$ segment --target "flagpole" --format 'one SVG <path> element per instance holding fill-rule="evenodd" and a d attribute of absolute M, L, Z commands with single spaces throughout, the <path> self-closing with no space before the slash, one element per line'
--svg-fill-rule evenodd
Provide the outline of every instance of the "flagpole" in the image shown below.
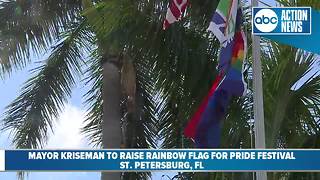
<path fill-rule="evenodd" d="M 265 136 L 264 115 L 263 98 L 262 77 L 261 57 L 260 46 L 260 37 L 258 36 L 252 35 L 252 42 L 253 74 L 253 96 L 254 116 L 254 120 L 255 126 L 254 124 L 255 132 L 255 148 L 258 149 L 264 149 L 265 147 Z M 263 172 L 259 171 L 260 172 L 256 172 L 256 180 L 267 180 L 267 174 L 264 170 Z M 252 0 L 252 7 L 258 6 L 258 1 L 256 0 Z M 252 14 L 253 16 L 253 11 Z"/>

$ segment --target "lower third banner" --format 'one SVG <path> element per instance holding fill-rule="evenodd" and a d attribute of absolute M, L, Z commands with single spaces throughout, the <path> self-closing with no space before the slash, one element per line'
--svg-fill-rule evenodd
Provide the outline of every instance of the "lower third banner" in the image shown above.
<path fill-rule="evenodd" d="M 295 149 L 291 150 L 286 149 L 282 150 L 254 150 L 236 149 L 232 150 L 214 149 L 183 149 L 161 150 L 139 149 L 134 150 L 124 149 L 118 150 L 4 150 L 0 151 L 0 171 L 93 171 L 162 171 L 160 170 L 185 171 L 257 171 L 261 170 L 266 171 L 320 171 L 320 150 L 299 150 Z"/>

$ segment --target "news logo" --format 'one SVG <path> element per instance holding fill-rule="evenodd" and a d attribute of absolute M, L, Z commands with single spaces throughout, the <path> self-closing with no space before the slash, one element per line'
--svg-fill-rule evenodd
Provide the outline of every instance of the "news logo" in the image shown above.
<path fill-rule="evenodd" d="M 254 22 L 255 26 L 260 32 L 267 33 L 272 32 L 277 27 L 278 23 L 278 17 L 276 13 L 273 10 L 269 9 L 262 9 L 255 15 Z"/>
<path fill-rule="evenodd" d="M 252 33 L 258 35 L 311 35 L 311 7 L 291 7 L 277 8 L 279 7 L 271 8 L 262 8 L 254 7 L 252 13 L 253 11 L 252 22 Z"/>

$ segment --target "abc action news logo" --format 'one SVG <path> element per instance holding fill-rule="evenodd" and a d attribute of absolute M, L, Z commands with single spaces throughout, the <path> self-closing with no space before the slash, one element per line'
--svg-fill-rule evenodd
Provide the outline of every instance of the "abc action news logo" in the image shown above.
<path fill-rule="evenodd" d="M 292 7 L 276 8 L 278 7 L 272 8 L 263 8 L 253 7 L 252 26 L 252 33 L 259 35 L 311 35 L 311 7 Z"/>

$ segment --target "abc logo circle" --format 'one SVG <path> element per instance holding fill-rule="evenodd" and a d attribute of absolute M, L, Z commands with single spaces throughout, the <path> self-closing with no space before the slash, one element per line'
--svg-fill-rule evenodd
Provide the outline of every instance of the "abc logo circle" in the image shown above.
<path fill-rule="evenodd" d="M 262 9 L 256 13 L 254 17 L 254 24 L 257 29 L 262 32 L 266 33 L 271 32 L 277 27 L 278 23 L 278 17 L 276 13 L 273 10 L 269 9 Z"/>

